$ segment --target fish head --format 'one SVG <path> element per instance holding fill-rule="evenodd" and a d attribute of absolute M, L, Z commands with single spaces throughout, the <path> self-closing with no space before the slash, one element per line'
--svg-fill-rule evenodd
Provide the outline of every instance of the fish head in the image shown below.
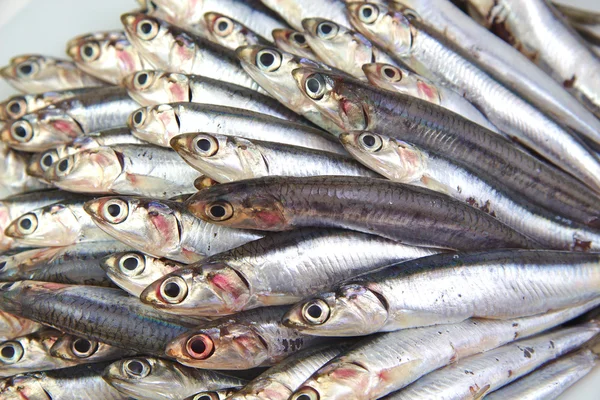
<path fill-rule="evenodd" d="M 13 254 L 6 254 L 0 255 L 0 281 L 8 280 L 12 281 L 20 279 L 30 268 L 45 264 L 53 260 L 56 256 L 62 252 L 62 249 L 58 247 L 45 247 L 43 248 L 35 248 L 18 252 Z"/>
<path fill-rule="evenodd" d="M 171 138 L 180 133 L 180 124 L 177 109 L 171 105 L 167 104 L 161 104 L 159 105 L 141 108 L 133 112 L 130 116 L 128 121 L 128 125 L 134 135 L 140 139 L 164 147 L 169 147 L 169 142 Z"/>
<path fill-rule="evenodd" d="M 50 356 L 65 360 L 74 361 L 91 360 L 93 356 L 97 355 L 100 346 L 97 341 L 75 336 L 68 334 L 64 334 L 59 337 L 49 350 Z"/>
<path fill-rule="evenodd" d="M 11 214 L 10 205 L 0 201 L 0 252 L 6 251 L 12 248 L 15 240 L 5 235 L 4 232 L 7 226 L 11 223 L 14 218 Z"/>
<path fill-rule="evenodd" d="M 174 363 L 156 358 L 148 357 L 136 357 L 122 360 L 112 363 L 106 370 L 104 374 L 104 380 L 124 394 L 137 398 L 154 398 L 158 395 L 168 393 L 170 389 L 170 385 L 178 382 L 181 378 L 178 373 L 179 369 Z"/>
<path fill-rule="evenodd" d="M 289 386 L 277 380 L 277 379 L 264 378 L 253 381 L 252 385 L 248 385 L 236 391 L 229 399 L 232 400 L 262 400 L 266 399 L 271 400 L 288 400 L 290 396 L 293 392 Z"/>
<path fill-rule="evenodd" d="M 196 178 L 195 182 L 194 180 L 194 185 L 197 190 L 200 191 L 205 189 L 219 184 L 218 182 L 207 176 L 201 175 L 200 177 Z M 190 196 L 189 196 L 185 199 L 187 200 Z"/>
<path fill-rule="evenodd" d="M 189 133 L 176 136 L 170 140 L 171 147 L 189 164 L 204 174 L 219 182 L 229 182 L 268 175 L 268 166 L 258 147 L 250 140 L 242 138 L 216 134 L 200 133 Z"/>
<path fill-rule="evenodd" d="M 245 26 L 233 19 L 225 15 L 215 12 L 206 12 L 204 16 L 205 23 L 210 36 L 213 41 L 231 50 L 235 50 L 239 47 L 254 44 L 257 42 L 256 35 Z"/>
<path fill-rule="evenodd" d="M 16 254 L 4 254 L 0 255 L 0 281 L 11 281 L 15 280 L 19 275 L 19 269 L 21 264 L 23 260 L 21 260 L 18 253 Z"/>
<path fill-rule="evenodd" d="M 236 400 L 235 394 L 238 392 L 238 388 L 231 388 L 229 389 L 224 389 L 213 391 L 205 391 L 197 393 L 184 399 L 185 400 L 221 400 L 223 399 Z"/>
<path fill-rule="evenodd" d="M 49 168 L 44 173 L 44 180 L 52 183 L 57 187 L 62 189 L 76 192 L 103 193 L 110 192 L 112 185 L 121 174 L 123 170 L 122 155 L 117 151 L 109 147 L 97 147 L 73 154 L 67 156 L 57 161 Z"/>
<path fill-rule="evenodd" d="M 305 34 L 291 29 L 274 29 L 272 33 L 276 46 L 285 51 L 299 55 L 315 57 L 309 45 Z"/>
<path fill-rule="evenodd" d="M 251 298 L 251 291 L 247 279 L 238 271 L 223 263 L 215 263 L 213 264 L 195 264 L 194 267 L 180 269 L 155 281 L 145 289 L 139 298 L 144 302 L 158 308 L 170 309 L 181 314 L 207 316 L 226 315 L 241 311 Z"/>
<path fill-rule="evenodd" d="M 393 92 L 397 92 L 420 98 L 434 104 L 440 105 L 441 101 L 439 90 L 436 85 L 432 83 L 420 76 L 407 70 L 389 64 L 381 63 L 364 64 L 362 68 L 370 83 L 376 86 Z"/>
<path fill-rule="evenodd" d="M 382 296 L 360 284 L 349 284 L 340 287 L 336 292 L 325 293 L 297 304 L 290 309 L 283 319 L 283 324 L 291 328 L 297 329 L 304 333 L 322 336 L 359 336 L 377 332 L 380 327 L 384 325 L 388 317 L 387 303 Z"/>
<path fill-rule="evenodd" d="M 192 100 L 191 93 L 190 81 L 187 75 L 154 70 L 142 70 L 129 75 L 124 79 L 123 83 L 131 97 L 142 106 L 150 106 L 158 104 L 180 102 L 188 102 Z"/>
<path fill-rule="evenodd" d="M 40 89 L 33 91 L 40 92 L 44 91 L 37 82 L 44 79 L 44 76 L 48 74 L 48 70 L 51 69 L 52 60 L 39 55 L 31 54 L 27 54 L 12 58 L 9 64 L 0 70 L 0 76 L 9 82 L 16 88 L 23 92 L 29 92 L 33 88 Z"/>
<path fill-rule="evenodd" d="M 77 147 L 73 146 L 74 142 L 68 145 L 62 145 L 39 153 L 35 153 L 30 157 L 29 162 L 26 168 L 26 171 L 28 175 L 44 180 L 44 174 L 59 160 L 77 152 Z M 84 139 L 84 137 L 74 140 Z"/>
<path fill-rule="evenodd" d="M 250 369 L 261 365 L 266 361 L 269 351 L 267 343 L 256 330 L 249 326 L 233 322 L 220 322 L 218 326 L 205 328 L 184 334 L 173 340 L 166 348 L 166 354 L 185 365 L 197 368 L 210 369 Z"/>
<path fill-rule="evenodd" d="M 0 104 L 0 121 L 15 120 L 22 118 L 26 114 L 28 109 L 27 101 L 24 95 L 17 95 L 11 97 L 7 100 L 1 103 Z"/>
<path fill-rule="evenodd" d="M 15 282 L 0 282 L 0 309 L 8 313 L 14 314 L 18 316 L 21 312 L 22 307 L 21 300 L 23 295 L 30 287 L 30 281 L 19 281 Z"/>
<path fill-rule="evenodd" d="M 52 369 L 68 367 L 74 364 L 64 360 L 52 358 L 49 353 L 49 350 L 56 341 L 62 334 L 54 329 L 47 329 L 38 332 L 0 343 L 0 376 L 10 376 L 19 373 L 23 373 L 38 369 Z"/>

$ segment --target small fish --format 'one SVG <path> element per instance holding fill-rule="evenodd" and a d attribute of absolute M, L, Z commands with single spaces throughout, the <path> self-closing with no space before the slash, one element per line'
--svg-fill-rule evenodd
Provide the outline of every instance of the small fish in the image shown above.
<path fill-rule="evenodd" d="M 293 54 L 303 58 L 307 58 L 313 60 L 318 60 L 318 56 L 313 52 L 309 45 L 305 35 L 301 32 L 289 29 L 276 29 L 272 33 L 276 46 L 285 52 Z"/>
<path fill-rule="evenodd" d="M 183 400 L 223 400 L 228 399 L 237 392 L 238 388 L 230 388 L 214 391 L 205 391 L 197 393 L 186 398 Z"/>
<path fill-rule="evenodd" d="M 315 17 L 322 17 L 333 21 L 336 23 L 346 27 L 351 26 L 347 17 L 343 1 L 335 0 L 290 0 L 286 1 L 274 0 L 261 0 L 262 3 L 274 11 L 287 21 L 295 30 L 303 31 L 302 21 L 306 18 Z"/>
<path fill-rule="evenodd" d="M 25 93 L 41 93 L 51 91 L 56 91 L 74 89 L 86 87 L 95 87 L 107 85 L 106 83 L 78 69 L 74 63 L 64 60 L 36 54 L 28 54 L 14 57 L 10 60 L 9 65 L 0 70 L 0 76 L 4 79 L 16 89 Z"/>
<path fill-rule="evenodd" d="M 50 349 L 50 354 L 54 357 L 75 362 L 77 364 L 94 363 L 104 361 L 109 361 L 121 358 L 124 356 L 132 355 L 135 353 L 118 347 L 111 346 L 95 340 L 91 340 L 68 334 L 62 334 Z"/>
<path fill-rule="evenodd" d="M 44 327 L 41 324 L 25 318 L 19 317 L 3 311 L 0 311 L 0 340 L 4 341 L 13 339 L 20 336 L 24 336 L 38 331 Z M 2 264 L 0 261 L 0 267 Z"/>
<path fill-rule="evenodd" d="M 4 199 L 10 196 L 16 195 L 24 193 L 43 190 L 50 189 L 49 185 L 33 177 L 26 173 L 26 169 L 29 163 L 31 158 L 27 155 L 14 150 L 0 142 L 0 198 Z M 3 236 L 0 232 L 0 237 Z"/>
<path fill-rule="evenodd" d="M 222 14 L 214 12 L 208 12 L 203 15 L 205 20 L 210 40 L 218 44 L 231 50 L 235 50 L 239 47 L 248 45 L 263 44 L 268 45 L 273 43 L 266 39 L 234 19 Z"/>

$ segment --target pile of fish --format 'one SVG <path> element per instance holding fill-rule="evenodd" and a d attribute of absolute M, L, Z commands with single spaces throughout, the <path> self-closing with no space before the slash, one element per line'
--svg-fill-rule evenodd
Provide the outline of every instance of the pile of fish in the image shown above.
<path fill-rule="evenodd" d="M 0 399 L 328 400 L 333 399 L 554 399 L 598 364 L 600 325 L 600 15 L 539 0 L 406 0 L 384 1 L 297 0 L 140 0 L 142 8 L 120 16 L 124 30 L 88 33 L 71 39 L 65 48 L 70 60 L 34 54 L 15 56 L 0 76 L 22 93 L 1 103 L 0 233 Z"/>

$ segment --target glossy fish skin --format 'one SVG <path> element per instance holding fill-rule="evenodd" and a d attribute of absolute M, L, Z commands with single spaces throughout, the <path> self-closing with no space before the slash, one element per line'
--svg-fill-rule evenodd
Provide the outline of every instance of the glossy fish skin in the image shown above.
<path fill-rule="evenodd" d="M 273 365 L 304 348 L 324 343 L 324 339 L 304 335 L 293 329 L 281 325 L 281 319 L 288 307 L 266 307 L 241 313 L 234 316 L 226 317 L 203 324 L 200 329 L 194 329 L 181 335 L 170 342 L 165 351 L 168 356 L 174 358 L 181 364 L 196 368 L 240 370 Z"/>
<path fill-rule="evenodd" d="M 381 63 L 364 64 L 362 68 L 370 83 L 382 89 L 414 96 L 452 111 L 492 131 L 499 133 L 498 129 L 472 104 L 459 94 L 442 85 L 437 85 L 423 77 L 407 70 L 393 65 Z"/>
<path fill-rule="evenodd" d="M 64 60 L 42 55 L 34 54 L 27 54 L 14 57 L 10 60 L 9 65 L 0 69 L 0 76 L 4 79 L 16 89 L 24 93 L 41 93 L 51 91 L 56 91 L 88 87 L 104 86 L 106 83 L 95 78 L 78 69 L 74 63 Z"/>
<path fill-rule="evenodd" d="M 189 75 L 159 71 L 144 70 L 130 76 L 124 81 L 130 95 L 134 99 L 142 106 L 151 106 L 165 103 L 188 102 L 224 106 L 257 112 L 275 117 L 305 124 L 309 123 L 303 118 L 287 108 L 271 97 L 267 96 L 245 87 L 197 75 Z"/>
<path fill-rule="evenodd" d="M 497 250 L 466 254 L 440 254 L 392 266 L 338 286 L 329 292 L 318 295 L 295 305 L 286 315 L 285 324 L 306 333 L 325 336 L 345 336 L 364 335 L 380 331 L 390 331 L 429 325 L 455 323 L 471 318 L 494 318 L 507 319 L 535 315 L 583 303 L 597 297 L 600 286 L 600 256 L 596 254 L 535 250 Z M 311 307 L 316 309 L 324 318 L 313 318 L 309 312 Z"/>
<path fill-rule="evenodd" d="M 292 176 L 296 177 L 329 175 L 379 177 L 379 175 L 364 167 L 350 157 L 301 147 L 278 143 L 246 139 L 242 137 L 219 135 L 204 133 L 192 133 L 177 136 L 170 140 L 171 147 L 191 166 L 207 176 L 221 183 L 230 182 L 267 176 Z"/>
<path fill-rule="evenodd" d="M 0 142 L 0 198 L 7 198 L 7 197 L 24 193 L 42 190 L 51 188 L 50 186 L 30 176 L 26 173 L 26 169 L 30 160 L 29 156 L 11 149 L 11 148 Z"/>
<path fill-rule="evenodd" d="M 285 52 L 291 53 L 300 57 L 314 60 L 318 60 L 317 56 L 310 47 L 303 32 L 301 32 L 289 29 L 275 29 L 272 34 L 276 46 Z"/>
<path fill-rule="evenodd" d="M 0 340 L 4 341 L 12 339 L 16 337 L 23 336 L 36 332 L 43 328 L 41 324 L 25 318 L 19 317 L 4 311 L 0 311 Z"/>
<path fill-rule="evenodd" d="M 354 399 L 376 399 L 405 387 L 425 374 L 469 356 L 499 347 L 518 338 L 524 338 L 544 331 L 569 320 L 595 307 L 600 301 L 595 300 L 583 305 L 536 316 L 509 320 L 471 319 L 454 325 L 436 326 L 404 330 L 371 336 L 357 343 L 353 348 L 333 359 L 308 379 L 290 399 L 295 400 L 302 394 L 312 395 L 316 391 L 321 399 L 343 400 Z"/>
<path fill-rule="evenodd" d="M 487 395 L 486 398 L 490 400 L 552 400 L 556 398 L 566 390 L 590 372 L 598 362 L 598 356 L 593 353 L 589 350 L 582 350 L 562 357 L 547 365 L 543 366 L 537 370 L 502 388 Z"/>
<path fill-rule="evenodd" d="M 282 231 L 302 227 L 332 227 L 349 229 L 374 234 L 408 244 L 430 247 L 452 248 L 461 250 L 491 248 L 539 248 L 536 243 L 509 228 L 485 213 L 441 194 L 428 190 L 375 178 L 334 176 L 330 177 L 267 177 L 219 185 L 204 190 L 192 196 L 187 202 L 188 209 L 198 217 L 216 224 L 233 227 L 274 231 Z M 224 215 L 217 218 L 212 210 L 218 213 L 224 208 Z"/>
<path fill-rule="evenodd" d="M 277 13 L 291 25 L 295 29 L 301 31 L 303 30 L 302 22 L 305 18 L 318 17 L 326 18 L 346 27 L 350 27 L 350 23 L 346 15 L 343 1 L 336 0 L 293 0 L 289 1 L 273 0 L 261 0 L 262 3 Z"/>
<path fill-rule="evenodd" d="M 600 235 L 597 231 L 580 224 L 564 221 L 556 215 L 534 205 L 522 198 L 515 198 L 459 165 L 413 145 L 399 140 L 367 132 L 358 131 L 341 134 L 340 141 L 352 155 L 367 166 L 391 180 L 427 188 L 450 196 L 485 211 L 516 230 L 536 240 L 547 249 L 562 250 L 596 251 L 600 250 Z M 368 146 L 363 140 L 373 140 L 374 146 Z"/>
<path fill-rule="evenodd" d="M 305 88 L 305 82 L 312 77 L 320 82 L 325 81 L 326 89 L 322 98 L 313 102 L 316 108 L 346 131 L 357 130 L 368 130 L 408 142 L 456 162 L 477 175 L 481 175 L 513 197 L 523 197 L 535 204 L 573 221 L 595 227 L 599 225 L 600 217 L 597 205 L 600 198 L 585 185 L 567 174 L 522 151 L 505 139 L 444 109 L 410 96 L 384 91 L 358 81 L 330 73 L 299 68 L 295 73 L 300 88 Z"/>
<path fill-rule="evenodd" d="M 203 391 L 187 397 L 183 400 L 223 400 L 228 399 L 237 392 L 238 388 L 230 388 L 226 389 L 223 389 L 215 391 Z"/>
<path fill-rule="evenodd" d="M 475 395 L 483 395 L 493 391 L 534 370 L 545 363 L 579 348 L 597 335 L 600 330 L 598 323 L 591 323 L 568 328 L 561 329 L 531 338 L 517 341 L 487 352 L 469 357 L 431 373 L 420 379 L 401 391 L 391 395 L 389 399 L 408 399 L 415 400 L 428 398 L 435 392 L 438 399 L 465 399 Z"/>
<path fill-rule="evenodd" d="M 235 50 L 241 46 L 260 44 L 273 44 L 267 39 L 266 39 L 242 24 L 233 18 L 223 14 L 214 12 L 208 12 L 203 15 L 205 20 L 210 40 L 218 44 L 231 50 Z"/>
<path fill-rule="evenodd" d="M 4 128 L 0 134 L 3 141 L 15 149 L 32 152 L 41 152 L 71 141 L 77 137 L 94 132 L 123 126 L 131 112 L 138 108 L 137 103 L 128 96 L 125 89 L 117 87 L 106 87 L 58 102 L 52 106 L 27 115 L 18 120 L 9 122 Z"/>
<path fill-rule="evenodd" d="M 25 213 L 14 220 L 5 230 L 5 235 L 11 237 L 22 244 L 41 247 L 54 246 L 67 246 L 78 243 L 91 242 L 102 242 L 111 240 L 111 238 L 96 226 L 91 218 L 84 210 L 84 204 L 90 197 L 84 196 L 70 200 L 57 202 Z"/>
<path fill-rule="evenodd" d="M 142 13 L 129 13 L 121 17 L 128 38 L 144 58 L 156 68 L 171 72 L 202 75 L 207 77 L 232 83 L 257 91 L 265 92 L 244 71 L 239 64 L 233 51 L 171 25 L 166 22 Z M 146 29 L 150 29 L 148 35 L 142 31 L 142 26 Z"/>
<path fill-rule="evenodd" d="M 103 378 L 122 393 L 133 398 L 142 398 L 161 400 L 180 400 L 199 391 L 215 390 L 237 386 L 241 386 L 247 381 L 216 372 L 189 368 L 172 361 L 149 357 L 137 357 L 116 361 L 107 368 Z"/>
<path fill-rule="evenodd" d="M 96 242 L 86 243 L 81 243 L 64 247 L 50 247 L 27 250 L 8 256 L 0 255 L 0 281 L 32 280 L 70 284 L 84 284 L 96 286 L 111 286 L 111 281 L 101 267 L 99 259 L 115 252 L 129 250 L 130 247 L 117 241 L 108 241 L 100 244 Z"/>
<path fill-rule="evenodd" d="M 181 314 L 214 316 L 230 314 L 258 307 L 291 304 L 313 293 L 332 287 L 337 283 L 391 264 L 434 254 L 435 250 L 407 246 L 374 236 L 356 232 L 340 230 L 299 230 L 266 237 L 226 252 L 208 258 L 199 263 L 191 265 L 162 277 L 147 288 L 141 296 L 143 302 Z M 177 285 L 185 295 L 178 297 L 176 302 L 169 298 L 163 288 L 169 283 Z"/>
<path fill-rule="evenodd" d="M 102 260 L 100 264 L 108 276 L 115 284 L 134 296 L 139 297 L 143 290 L 153 282 L 172 272 L 184 267 L 184 264 L 161 258 L 154 257 L 138 252 L 120 252 L 112 255 Z"/>
<path fill-rule="evenodd" d="M 251 241 L 262 238 L 265 234 L 243 230 L 235 230 L 207 223 L 195 217 L 186 210 L 185 205 L 179 202 L 136 197 L 115 196 L 101 198 L 88 202 L 85 207 L 87 212 L 91 215 L 97 225 L 108 234 L 138 250 L 156 257 L 162 257 L 188 264 L 199 261 L 207 256 L 213 255 L 234 248 Z M 116 217 L 109 213 L 109 206 L 113 213 L 118 212 Z"/>
<path fill-rule="evenodd" d="M 110 83 L 114 85 L 121 85 L 123 78 L 136 71 L 151 67 L 148 63 L 131 44 L 123 31 L 108 31 L 106 32 L 98 32 L 77 36 L 68 42 L 66 52 L 73 59 L 77 67 L 91 75 Z"/>
<path fill-rule="evenodd" d="M 372 24 L 363 24 L 357 16 L 352 18 L 355 27 L 375 43 L 387 50 L 414 70 L 421 73 L 423 69 L 430 71 L 431 78 L 462 94 L 479 108 L 497 128 L 524 146 L 535 151 L 548 161 L 568 172 L 600 194 L 600 160 L 581 139 L 548 117 L 540 111 L 486 74 L 469 61 L 430 34 L 428 28 L 414 21 L 409 21 L 403 14 L 386 10 L 384 5 L 370 4 L 366 6 L 374 16 L 378 15 L 377 21 Z M 360 7 L 356 12 L 360 15 Z"/>
<path fill-rule="evenodd" d="M 186 103 L 173 103 L 144 108 L 133 114 L 129 122 L 132 132 L 139 138 L 164 147 L 170 147 L 169 141 L 175 136 L 185 133 L 205 131 L 217 134 L 224 134 L 293 145 L 341 154 L 347 154 L 343 147 L 330 135 L 318 129 L 250 111 L 221 106 Z"/>
<path fill-rule="evenodd" d="M 3 301 L 0 306 L 5 310 L 38 321 L 67 333 L 145 354 L 164 355 L 164 349 L 168 342 L 189 329 L 190 321 L 158 311 L 142 303 L 119 289 L 29 281 L 21 281 L 3 285 L 0 290 Z"/>
<path fill-rule="evenodd" d="M 149 144 L 119 144 L 110 146 L 94 148 L 73 154 L 57 161 L 44 174 L 44 179 L 59 188 L 75 192 L 152 196 L 158 198 L 169 198 L 183 194 L 194 192 L 193 182 L 199 175 L 195 170 L 191 168 L 173 151 Z"/>
<path fill-rule="evenodd" d="M 109 361 L 121 358 L 124 356 L 133 355 L 134 352 L 93 340 L 90 340 L 68 334 L 62 334 L 50 349 L 50 353 L 53 357 L 72 361 L 78 364 L 94 363 L 104 361 Z"/>

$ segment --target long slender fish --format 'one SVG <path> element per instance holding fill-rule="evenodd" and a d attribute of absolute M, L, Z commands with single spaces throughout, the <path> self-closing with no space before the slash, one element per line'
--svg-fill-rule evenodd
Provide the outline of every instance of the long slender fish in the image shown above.
<path fill-rule="evenodd" d="M 300 57 L 314 60 L 318 60 L 317 56 L 310 47 L 303 32 L 301 32 L 289 29 L 277 29 L 272 32 L 276 46 L 285 52 L 291 53 Z"/>
<path fill-rule="evenodd" d="M 525 338 L 544 331 L 569 320 L 595 307 L 600 301 L 597 299 L 583 305 L 530 317 L 508 320 L 472 319 L 453 325 L 408 329 L 369 337 L 356 344 L 353 348 L 333 359 L 308 379 L 290 399 L 295 400 L 305 400 L 304 395 L 311 399 L 317 398 L 334 400 L 365 399 L 376 399 L 402 388 L 428 373 L 469 356 L 496 348 L 519 338 Z"/>
<path fill-rule="evenodd" d="M 23 336 L 38 331 L 44 327 L 41 324 L 25 318 L 19 317 L 3 311 L 0 311 L 0 340 L 9 340 L 19 336 Z"/>
<path fill-rule="evenodd" d="M 441 194 L 425 189 L 374 178 L 333 176 L 329 177 L 267 177 L 219 185 L 201 191 L 187 200 L 187 207 L 196 216 L 212 223 L 232 227 L 273 231 L 282 231 L 302 227 L 337 227 L 374 234 L 408 244 L 463 250 L 467 249 L 502 248 L 533 248 L 540 247 L 536 243 L 506 226 L 484 212 Z"/>
<path fill-rule="evenodd" d="M 141 296 L 143 302 L 181 314 L 198 315 L 225 315 L 263 306 L 292 304 L 308 295 L 333 286 L 337 283 L 391 264 L 435 254 L 434 250 L 408 246 L 375 236 L 345 230 L 299 230 L 266 237 L 229 251 L 208 258 L 200 262 L 166 275 L 150 285 Z M 181 294 L 175 298 L 171 297 L 168 288 L 174 289 L 175 285 Z"/>
<path fill-rule="evenodd" d="M 62 144 L 68 143 L 77 137 L 94 132 L 107 129 L 120 127 L 125 124 L 130 113 L 139 107 L 135 101 L 130 98 L 124 88 L 114 87 L 102 88 L 64 100 L 44 109 L 26 115 L 19 119 L 7 124 L 0 134 L 1 139 L 10 146 L 19 150 L 34 152 L 41 152 Z"/>
<path fill-rule="evenodd" d="M 77 364 L 81 364 L 94 363 L 102 361 L 109 361 L 121 358 L 124 356 L 132 355 L 136 352 L 126 350 L 121 348 L 109 345 L 105 343 L 87 339 L 68 334 L 62 334 L 50 349 L 50 353 L 53 357 L 73 361 Z"/>
<path fill-rule="evenodd" d="M 598 356 L 586 349 L 562 357 L 547 365 L 543 366 L 537 370 L 502 388 L 487 395 L 485 399 L 492 400 L 552 400 L 558 397 L 568 388 L 588 374 L 598 364 Z"/>
<path fill-rule="evenodd" d="M 88 202 L 85 207 L 98 226 L 110 235 L 136 249 L 156 257 L 163 257 L 185 263 L 196 262 L 208 256 L 232 249 L 246 243 L 264 237 L 263 233 L 244 230 L 236 230 L 209 224 L 195 217 L 187 211 L 184 204 L 173 201 L 165 201 L 148 198 L 128 197 L 119 196 L 102 198 Z"/>
<path fill-rule="evenodd" d="M 233 18 L 223 14 L 214 12 L 206 12 L 204 16 L 205 21 L 210 40 L 218 44 L 231 50 L 235 50 L 241 46 L 260 44 L 272 44 L 270 40 L 266 39 L 246 26 L 242 24 Z"/>
<path fill-rule="evenodd" d="M 471 12 L 487 27 L 526 56 L 569 91 L 596 115 L 600 117 L 600 58 L 591 51 L 584 40 L 570 27 L 565 22 L 556 9 L 543 0 L 504 0 L 497 2 L 491 2 L 479 0 L 467 0 Z"/>
<path fill-rule="evenodd" d="M 405 142 L 369 132 L 357 132 L 342 133 L 340 140 L 351 154 L 366 165 L 391 180 L 423 187 L 443 193 L 481 209 L 520 232 L 538 241 L 547 249 L 593 251 L 600 250 L 600 232 L 570 221 L 566 221 L 524 199 L 511 196 L 460 165 L 421 148 Z"/>
<path fill-rule="evenodd" d="M 430 398 L 433 392 L 438 399 L 463 399 L 482 396 L 503 386 L 539 367 L 543 364 L 569 352 L 577 349 L 596 336 L 600 330 L 600 326 L 596 323 L 561 329 L 531 338 L 520 340 L 487 352 L 469 357 L 426 375 L 406 388 L 388 397 L 392 399 L 416 400 Z"/>
<path fill-rule="evenodd" d="M 322 71 L 316 71 L 304 68 L 294 71 L 299 86 L 314 103 L 314 107 L 344 131 L 367 130 L 409 142 L 460 164 L 465 168 L 491 182 L 514 197 L 522 197 L 561 216 L 594 227 L 600 226 L 599 197 L 578 180 L 519 149 L 502 137 L 449 111 L 413 97 L 381 90 L 353 79 Z"/>
<path fill-rule="evenodd" d="M 51 189 L 49 185 L 33 177 L 26 173 L 27 166 L 30 161 L 30 156 L 16 151 L 7 146 L 3 143 L 0 143 L 0 198 L 4 199 L 10 196 L 47 189 Z M 0 237 L 4 236 L 0 232 Z"/>
<path fill-rule="evenodd" d="M 129 122 L 133 133 L 139 138 L 162 146 L 169 147 L 169 142 L 174 136 L 185 133 L 206 131 L 217 134 L 224 134 L 293 145 L 341 154 L 347 154 L 343 147 L 333 137 L 321 130 L 255 112 L 222 106 L 187 103 L 173 103 L 139 109 L 133 114 Z"/>
<path fill-rule="evenodd" d="M 233 51 L 171 25 L 166 22 L 142 13 L 129 13 L 121 17 L 128 38 L 145 59 L 149 61 L 155 68 L 177 73 L 196 74 L 232 83 L 265 93 L 244 71 L 239 64 Z"/>
<path fill-rule="evenodd" d="M 75 37 L 68 42 L 66 52 L 74 61 L 78 68 L 98 78 L 116 85 L 121 85 L 124 77 L 136 71 L 148 68 L 152 66 L 145 60 L 134 46 L 129 41 L 123 31 L 109 31 L 105 32 L 96 32 Z"/>
<path fill-rule="evenodd" d="M 305 18 L 318 17 L 326 18 L 346 27 L 351 27 L 345 12 L 344 6 L 344 2 L 339 0 L 291 0 L 287 1 L 275 0 L 261 0 L 262 3 L 274 11 L 287 21 L 294 29 L 301 31 L 303 30 L 302 22 Z"/>
<path fill-rule="evenodd" d="M 490 318 L 507 319 L 534 315 L 584 303 L 597 297 L 600 289 L 600 255 L 591 254 L 538 250 L 497 250 L 466 254 L 440 254 L 398 264 L 335 287 L 332 291 L 315 296 L 292 307 L 285 317 L 285 324 L 309 334 L 328 336 L 353 336 L 430 325 L 456 323 L 471 318 Z"/>
<path fill-rule="evenodd" d="M 251 140 L 240 137 L 202 133 L 192 133 L 175 136 L 170 142 L 171 146 L 188 164 L 202 173 L 220 183 L 236 181 L 267 176 L 293 176 L 297 177 L 330 175 L 351 176 L 380 177 L 379 175 L 361 165 L 350 157 L 323 151 L 285 144 L 255 140 Z"/>
<path fill-rule="evenodd" d="M 10 60 L 9 65 L 0 69 L 0 76 L 4 79 L 16 89 L 25 93 L 40 93 L 51 91 L 74 89 L 78 88 L 104 86 L 106 83 L 88 74 L 77 68 L 75 64 L 69 61 L 47 56 L 35 54 L 27 54 L 14 57 Z"/>
<path fill-rule="evenodd" d="M 474 103 L 498 129 L 587 184 L 591 188 L 600 193 L 600 161 L 581 139 L 552 120 L 530 104 L 503 86 L 473 64 L 430 34 L 428 28 L 415 21 L 409 21 L 402 13 L 390 11 L 382 4 L 368 3 L 350 10 L 352 21 L 357 30 L 364 34 L 374 42 L 390 52 L 417 72 L 424 73 L 430 70 L 429 77 L 464 95 L 466 99 Z"/>

